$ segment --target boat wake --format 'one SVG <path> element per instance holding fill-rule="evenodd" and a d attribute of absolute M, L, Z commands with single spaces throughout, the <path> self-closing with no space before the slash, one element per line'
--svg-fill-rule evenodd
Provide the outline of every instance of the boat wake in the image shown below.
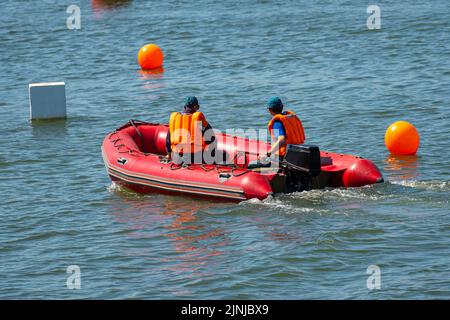
<path fill-rule="evenodd" d="M 409 180 L 399 180 L 397 181 L 390 181 L 389 183 L 396 185 L 400 185 L 400 186 L 418 189 L 428 190 L 435 191 L 450 191 L 450 181 L 439 181 L 433 180 L 429 181 Z"/>
<path fill-rule="evenodd" d="M 241 202 L 241 205 L 265 207 L 272 210 L 288 213 L 318 213 L 320 214 L 344 211 L 345 212 L 349 209 L 362 207 L 379 202 L 390 202 L 427 203 L 430 201 L 430 195 L 428 191 L 434 191 L 433 200 L 434 204 L 444 204 L 448 202 L 447 200 L 443 201 L 443 195 L 450 191 L 450 183 L 447 181 L 436 181 L 401 180 L 397 181 L 391 181 L 381 184 L 356 188 L 345 188 L 314 190 L 272 196 L 264 200 L 253 199 Z"/>
<path fill-rule="evenodd" d="M 295 197 L 293 194 L 289 196 L 285 195 L 275 196 L 271 196 L 263 200 L 253 199 L 246 200 L 241 202 L 240 205 L 245 206 L 262 206 L 268 209 L 279 211 L 289 214 L 295 214 L 322 213 L 326 213 L 330 210 L 315 207 L 307 206 L 302 206 L 296 203 L 295 200 L 296 198 L 301 199 L 301 196 L 308 192 L 296 193 Z"/>

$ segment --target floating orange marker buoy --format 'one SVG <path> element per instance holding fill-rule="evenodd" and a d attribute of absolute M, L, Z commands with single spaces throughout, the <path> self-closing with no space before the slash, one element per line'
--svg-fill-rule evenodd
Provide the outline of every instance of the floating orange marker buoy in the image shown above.
<path fill-rule="evenodd" d="M 420 137 L 418 132 L 416 128 L 411 124 L 405 121 L 397 121 L 389 126 L 385 134 L 385 144 L 387 148 L 391 154 L 400 155 L 415 155 L 418 149 L 420 141 Z"/>
<path fill-rule="evenodd" d="M 152 69 L 159 68 L 162 66 L 163 62 L 163 55 L 162 51 L 160 47 L 154 44 L 148 44 L 144 46 L 139 50 L 137 59 L 140 66 L 143 70 L 148 70 Z"/>

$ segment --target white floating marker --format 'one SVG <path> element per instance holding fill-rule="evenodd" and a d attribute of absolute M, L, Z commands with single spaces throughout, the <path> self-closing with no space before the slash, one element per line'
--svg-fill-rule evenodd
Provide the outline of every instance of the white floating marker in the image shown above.
<path fill-rule="evenodd" d="M 30 119 L 47 119 L 66 118 L 66 107 L 65 82 L 54 82 L 52 83 L 39 83 L 29 84 L 30 113 Z"/>

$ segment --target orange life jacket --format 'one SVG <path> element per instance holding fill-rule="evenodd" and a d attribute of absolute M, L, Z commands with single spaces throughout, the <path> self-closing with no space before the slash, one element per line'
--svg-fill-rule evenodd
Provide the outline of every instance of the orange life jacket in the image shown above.
<path fill-rule="evenodd" d="M 179 112 L 173 112 L 170 117 L 169 124 L 169 131 L 172 151 L 180 153 L 184 152 L 187 153 L 193 153 L 204 150 L 205 144 L 203 137 L 203 130 L 208 124 L 202 112 L 198 111 L 192 114 L 182 114 Z"/>
<path fill-rule="evenodd" d="M 268 124 L 268 129 L 273 139 L 274 139 L 273 130 L 273 126 L 275 121 L 280 121 L 283 125 L 285 132 L 285 144 L 279 147 L 278 155 L 284 156 L 286 152 L 286 144 L 303 144 L 305 140 L 305 134 L 303 126 L 301 121 L 295 113 L 291 111 L 288 111 L 283 114 L 276 114 L 271 120 Z"/>

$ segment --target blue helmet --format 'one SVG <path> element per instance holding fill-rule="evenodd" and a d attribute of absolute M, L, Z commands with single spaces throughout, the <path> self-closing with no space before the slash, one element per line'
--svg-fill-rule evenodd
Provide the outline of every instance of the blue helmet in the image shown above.
<path fill-rule="evenodd" d="M 277 112 L 281 112 L 283 109 L 283 104 L 280 98 L 276 96 L 274 96 L 269 99 L 267 103 L 267 109 L 271 109 Z"/>
<path fill-rule="evenodd" d="M 186 107 L 191 108 L 199 105 L 197 98 L 194 96 L 189 96 L 185 98 L 184 103 L 184 107 Z"/>

